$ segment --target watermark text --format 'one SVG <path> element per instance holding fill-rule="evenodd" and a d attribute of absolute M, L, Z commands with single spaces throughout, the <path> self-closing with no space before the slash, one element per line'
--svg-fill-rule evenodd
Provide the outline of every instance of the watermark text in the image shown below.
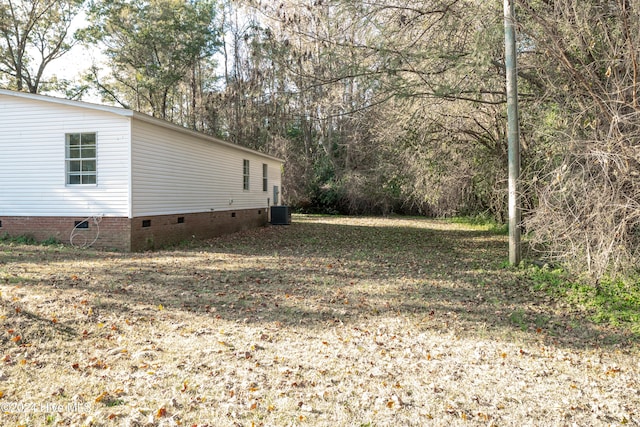
<path fill-rule="evenodd" d="M 67 412 L 82 413 L 90 412 L 91 407 L 91 403 L 70 402 L 66 403 L 46 402 L 0 402 L 0 413 L 63 413 Z"/>

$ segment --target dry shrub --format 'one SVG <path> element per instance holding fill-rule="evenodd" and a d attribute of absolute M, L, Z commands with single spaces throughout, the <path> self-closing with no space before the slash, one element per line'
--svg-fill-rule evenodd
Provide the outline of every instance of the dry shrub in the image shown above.
<path fill-rule="evenodd" d="M 532 41 L 531 48 L 539 55 L 526 55 L 527 67 L 535 71 L 536 88 L 541 88 L 542 114 L 536 123 L 541 135 L 546 132 L 548 137 L 538 141 L 548 146 L 547 166 L 541 161 L 534 177 L 540 180 L 532 184 L 538 204 L 525 224 L 532 233 L 534 245 L 576 272 L 584 272 L 597 282 L 604 275 L 636 273 L 640 238 L 640 152 L 638 144 L 640 137 L 639 115 L 640 75 L 638 71 L 638 47 L 640 43 L 640 9 L 631 2 L 621 0 L 605 2 L 590 0 L 579 2 L 564 0 L 552 2 L 537 2 L 521 0 L 522 33 Z"/>
<path fill-rule="evenodd" d="M 539 189 L 539 204 L 533 216 L 525 223 L 528 229 L 534 230 L 532 240 L 534 247 L 543 250 L 548 257 L 561 262 L 573 270 L 580 272 L 586 271 L 591 278 L 598 280 L 605 274 L 630 273 L 637 267 L 640 239 L 640 166 L 638 152 L 628 140 L 609 141 L 607 149 L 600 144 L 584 143 L 581 150 L 575 150 L 560 167 L 551 172 L 551 182 Z"/>
<path fill-rule="evenodd" d="M 340 185 L 341 196 L 340 203 L 344 211 L 353 214 L 381 214 L 386 215 L 393 212 L 396 205 L 392 196 L 385 187 L 386 183 L 383 175 L 376 175 L 373 171 L 366 173 L 355 171 L 350 171 L 345 173 L 341 180 Z"/>

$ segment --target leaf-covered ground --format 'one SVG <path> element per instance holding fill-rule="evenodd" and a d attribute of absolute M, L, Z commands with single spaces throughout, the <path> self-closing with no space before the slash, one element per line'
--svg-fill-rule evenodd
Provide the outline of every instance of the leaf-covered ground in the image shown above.
<path fill-rule="evenodd" d="M 312 217 L 296 216 L 292 225 L 253 230 L 178 249 L 137 255 L 56 247 L 0 245 L 0 419 L 1 425 L 210 426 L 489 426 L 640 425 L 640 369 L 637 343 L 624 333 L 592 324 L 584 313 L 532 291 L 519 270 L 505 268 L 506 238 L 475 227 L 421 219 Z"/>

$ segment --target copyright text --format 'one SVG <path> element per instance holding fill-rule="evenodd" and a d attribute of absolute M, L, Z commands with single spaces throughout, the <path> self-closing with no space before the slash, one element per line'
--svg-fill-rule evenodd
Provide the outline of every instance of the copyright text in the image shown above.
<path fill-rule="evenodd" d="M 44 402 L 0 402 L 0 413 L 61 413 L 68 412 L 83 413 L 88 412 L 91 408 L 91 403 L 86 403 L 72 402 L 66 403 Z"/>

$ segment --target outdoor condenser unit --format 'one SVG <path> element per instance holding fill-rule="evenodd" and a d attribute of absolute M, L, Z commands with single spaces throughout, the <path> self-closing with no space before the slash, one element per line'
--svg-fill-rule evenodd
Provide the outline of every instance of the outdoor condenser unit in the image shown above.
<path fill-rule="evenodd" d="M 271 217 L 271 221 L 270 221 L 272 225 L 287 225 L 291 224 L 291 214 L 288 206 L 271 206 L 270 211 Z"/>

